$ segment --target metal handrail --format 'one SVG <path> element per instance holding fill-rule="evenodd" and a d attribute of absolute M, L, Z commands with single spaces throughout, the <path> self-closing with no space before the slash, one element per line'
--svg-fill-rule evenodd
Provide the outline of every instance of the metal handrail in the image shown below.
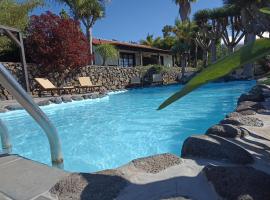
<path fill-rule="evenodd" d="M 46 134 L 50 145 L 52 165 L 61 168 L 63 168 L 63 159 L 60 140 L 56 129 L 52 123 L 50 121 L 46 115 L 33 100 L 25 91 L 21 86 L 13 77 L 7 69 L 0 62 L 0 82 L 2 86 L 6 88 L 9 92 L 24 108 L 34 119 L 38 124 L 39 124 Z"/>
<path fill-rule="evenodd" d="M 12 149 L 12 148 L 10 137 L 8 133 L 8 130 L 3 121 L 0 118 L 0 134 L 2 146 L 2 148 L 4 155 L 5 153 L 7 154 L 11 153 Z"/>

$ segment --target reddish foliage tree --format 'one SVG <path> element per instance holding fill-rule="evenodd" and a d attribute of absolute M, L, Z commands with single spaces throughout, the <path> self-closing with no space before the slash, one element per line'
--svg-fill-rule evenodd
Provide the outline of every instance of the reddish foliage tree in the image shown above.
<path fill-rule="evenodd" d="M 62 18 L 50 12 L 46 12 L 46 13 L 39 16 L 32 16 L 30 20 L 30 24 L 28 30 L 28 35 L 26 39 L 26 48 L 28 56 L 32 61 L 42 67 L 42 71 L 55 71 L 60 72 L 66 69 L 75 69 L 89 64 L 91 58 L 89 52 L 89 45 L 85 36 L 80 29 L 79 22 L 75 21 L 71 19 Z"/>

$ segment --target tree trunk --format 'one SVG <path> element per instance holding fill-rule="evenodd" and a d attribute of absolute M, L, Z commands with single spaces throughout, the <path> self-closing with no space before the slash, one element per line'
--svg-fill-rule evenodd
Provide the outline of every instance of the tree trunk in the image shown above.
<path fill-rule="evenodd" d="M 204 66 L 202 67 L 206 67 L 208 64 L 208 51 L 207 50 L 203 50 L 203 64 Z"/>
<path fill-rule="evenodd" d="M 106 60 L 107 59 L 103 58 L 103 66 L 106 66 Z"/>
<path fill-rule="evenodd" d="M 234 47 L 232 46 L 228 46 L 228 53 L 231 54 L 234 52 Z"/>
<path fill-rule="evenodd" d="M 91 65 L 93 65 L 93 42 L 92 31 L 92 27 L 87 27 L 89 28 L 86 28 L 87 33 L 86 33 L 89 44 L 89 52 L 91 57 L 90 64 Z"/>
<path fill-rule="evenodd" d="M 249 79 L 249 78 L 253 78 L 254 76 L 254 64 L 252 63 L 248 64 L 247 64 L 244 66 L 243 73 L 244 76 Z M 256 35 L 252 33 L 248 33 L 245 37 L 245 45 L 255 41 L 256 39 Z"/>
<path fill-rule="evenodd" d="M 182 77 L 181 78 L 184 82 L 186 67 L 187 61 L 186 60 L 186 56 L 184 55 L 182 55 L 180 56 L 181 60 L 181 71 Z"/>
<path fill-rule="evenodd" d="M 215 63 L 217 60 L 217 53 L 216 42 L 217 41 L 213 40 L 211 42 L 211 63 Z"/>
<path fill-rule="evenodd" d="M 197 68 L 198 62 L 198 46 L 196 42 L 195 47 L 195 54 L 194 63 L 194 67 Z"/>

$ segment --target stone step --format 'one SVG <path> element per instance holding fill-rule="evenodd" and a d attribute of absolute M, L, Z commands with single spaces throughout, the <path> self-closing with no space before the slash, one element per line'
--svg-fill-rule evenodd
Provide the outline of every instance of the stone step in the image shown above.
<path fill-rule="evenodd" d="M 45 193 L 56 183 L 61 179 L 70 174 L 60 169 L 50 167 L 46 165 L 33 161 L 27 159 L 16 155 L 0 155 L 0 191 L 3 193 L 0 193 L 0 199 L 7 200 L 28 200 L 32 199 L 45 200 L 51 199 L 42 195 Z"/>

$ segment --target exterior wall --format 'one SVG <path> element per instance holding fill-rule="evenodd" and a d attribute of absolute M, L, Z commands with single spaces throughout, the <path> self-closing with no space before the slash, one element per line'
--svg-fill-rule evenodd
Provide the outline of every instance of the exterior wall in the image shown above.
<path fill-rule="evenodd" d="M 86 66 L 76 70 L 71 71 L 67 70 L 62 73 L 50 73 L 45 76 L 44 75 L 35 64 L 28 64 L 29 80 L 31 92 L 38 88 L 38 84 L 33 79 L 38 77 L 47 78 L 55 85 L 59 87 L 68 86 L 74 86 L 79 85 L 78 77 L 84 76 L 88 76 L 94 84 L 99 84 L 103 86 L 100 90 L 112 90 L 123 89 L 129 86 L 131 78 L 142 76 L 139 67 L 114 67 L 110 66 L 106 67 L 102 66 Z M 23 69 L 20 63 L 3 63 L 5 67 L 9 70 L 21 85 L 24 85 Z M 163 75 L 164 83 L 166 84 L 175 82 L 180 72 L 180 68 L 176 68 L 175 70 L 169 70 L 171 71 Z M 7 90 L 0 85 L 0 100 L 12 99 Z M 37 93 L 35 92 L 32 94 L 37 95 Z"/>
<path fill-rule="evenodd" d="M 138 66 L 142 66 L 141 59 L 141 54 L 137 52 L 136 51 L 135 58 L 137 67 Z"/>
<path fill-rule="evenodd" d="M 173 56 L 172 55 L 168 55 L 162 54 L 162 55 L 164 58 L 164 66 L 171 67 L 173 66 Z"/>
<path fill-rule="evenodd" d="M 135 58 L 136 66 L 140 66 L 142 65 L 141 60 L 141 53 L 137 51 L 125 50 L 119 50 L 119 53 L 131 53 L 135 54 Z M 159 54 L 164 57 L 164 66 L 168 66 L 169 67 L 173 66 L 173 64 L 172 55 L 166 54 Z M 94 46 L 95 58 L 95 65 L 99 65 L 97 66 L 103 65 L 103 61 L 101 56 L 97 53 L 95 52 L 95 48 Z M 118 66 L 119 62 L 118 63 L 118 59 L 113 59 L 115 60 L 108 60 L 107 63 L 108 66 Z M 158 55 L 157 53 L 142 52 L 143 56 L 146 57 L 150 57 L 152 55 Z"/>

